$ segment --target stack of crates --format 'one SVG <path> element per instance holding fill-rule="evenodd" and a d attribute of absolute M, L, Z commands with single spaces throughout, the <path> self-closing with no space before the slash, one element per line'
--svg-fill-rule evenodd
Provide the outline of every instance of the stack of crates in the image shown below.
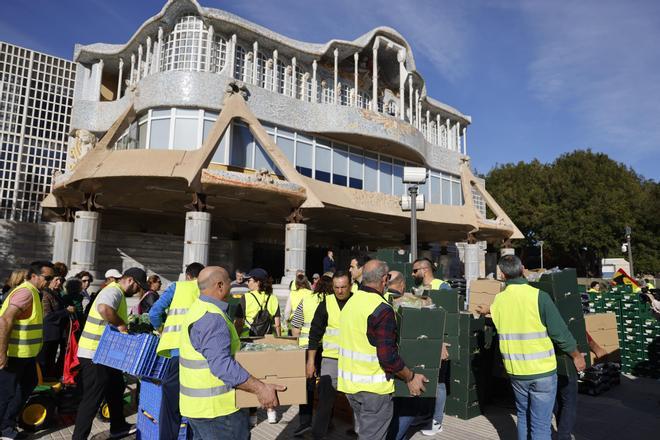
<path fill-rule="evenodd" d="M 425 386 L 425 392 L 419 397 L 435 398 L 438 383 L 441 355 L 444 338 L 445 325 L 447 313 L 441 308 L 411 308 L 402 306 L 397 309 L 397 320 L 399 340 L 399 353 L 409 367 L 418 374 L 422 374 L 430 381 Z M 407 386 L 404 382 L 396 380 L 394 397 L 411 397 Z"/>
<path fill-rule="evenodd" d="M 408 291 L 414 285 L 412 277 L 412 264 L 410 261 L 410 255 L 407 251 L 396 248 L 383 248 L 368 254 L 373 259 L 377 259 L 386 262 L 390 270 L 398 271 L 402 273 L 405 278 Z"/>
<path fill-rule="evenodd" d="M 447 398 L 445 406 L 445 413 L 466 420 L 481 415 L 481 404 L 483 400 L 484 386 L 487 376 L 490 372 L 481 360 L 481 349 L 483 345 L 483 336 L 485 321 L 483 317 L 474 318 L 472 314 L 463 311 L 464 301 L 464 296 L 459 294 L 456 289 L 450 290 L 430 291 L 429 294 L 435 305 L 447 311 L 444 341 L 449 344 L 448 350 L 449 354 L 448 369 Z"/>
<path fill-rule="evenodd" d="M 591 365 L 590 356 L 590 351 L 587 338 L 581 296 L 578 290 L 576 270 L 570 268 L 555 272 L 544 273 L 538 282 L 531 282 L 530 285 L 548 293 L 554 302 L 571 333 L 575 337 L 579 351 L 584 354 L 587 367 Z M 577 373 L 570 355 L 562 353 L 557 355 L 557 371 L 561 376 L 577 377 Z"/>
<path fill-rule="evenodd" d="M 159 434 L 158 420 L 160 412 L 162 393 L 161 386 L 158 382 L 144 379 L 140 381 L 140 389 L 137 418 L 137 440 L 158 440 Z M 183 418 L 179 434 L 177 439 L 184 440 L 187 438 L 188 429 L 187 422 Z"/>

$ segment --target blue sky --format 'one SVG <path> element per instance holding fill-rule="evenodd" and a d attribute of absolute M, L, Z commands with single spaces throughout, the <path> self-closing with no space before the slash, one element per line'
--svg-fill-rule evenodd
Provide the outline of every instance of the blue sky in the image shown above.
<path fill-rule="evenodd" d="M 202 6 L 225 9 L 290 37 L 310 42 L 324 42 L 332 38 L 353 39 L 380 25 L 393 26 L 411 43 L 419 70 L 425 78 L 430 95 L 472 116 L 473 124 L 468 130 L 468 151 L 477 170 L 484 173 L 498 163 L 538 160 L 548 163 L 564 152 L 587 148 L 603 153 L 630 166 L 645 177 L 660 181 L 660 0 L 614 0 L 551 1 L 541 0 L 419 0 L 413 1 L 335 0 L 331 2 L 280 0 L 201 0 Z M 99 42 L 120 43 L 127 41 L 144 20 L 157 13 L 165 2 L 152 0 L 33 0 L 4 3 L 0 17 L 0 39 L 71 59 L 74 44 Z"/>

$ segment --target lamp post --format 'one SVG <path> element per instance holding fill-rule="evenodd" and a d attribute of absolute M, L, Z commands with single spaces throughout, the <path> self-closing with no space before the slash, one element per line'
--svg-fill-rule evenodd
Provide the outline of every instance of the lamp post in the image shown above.
<path fill-rule="evenodd" d="M 403 183 L 408 185 L 408 196 L 403 195 L 400 202 L 402 210 L 411 212 L 410 241 L 410 250 L 413 261 L 417 259 L 417 211 L 422 211 L 425 207 L 425 203 L 423 194 L 418 194 L 419 185 L 425 184 L 427 177 L 427 170 L 422 167 L 404 167 L 403 178 Z"/>
<path fill-rule="evenodd" d="M 543 240 L 539 240 L 538 243 L 540 247 L 540 261 L 541 269 L 544 269 L 544 263 L 543 248 L 544 242 Z"/>
<path fill-rule="evenodd" d="M 633 266 L 633 260 L 631 242 L 631 227 L 626 225 L 625 230 L 626 237 L 627 243 L 627 247 L 629 262 L 630 275 L 633 279 L 635 278 Z"/>

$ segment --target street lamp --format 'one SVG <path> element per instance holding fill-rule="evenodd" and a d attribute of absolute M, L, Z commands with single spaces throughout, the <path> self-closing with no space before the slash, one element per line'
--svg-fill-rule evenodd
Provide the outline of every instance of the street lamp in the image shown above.
<path fill-rule="evenodd" d="M 418 194 L 418 186 L 424 184 L 427 179 L 427 170 L 422 167 L 404 167 L 403 174 L 403 183 L 408 185 L 408 195 L 402 195 L 400 203 L 402 210 L 411 212 L 411 221 L 410 248 L 413 261 L 417 259 L 417 211 L 422 211 L 425 207 L 424 194 Z"/>
<path fill-rule="evenodd" d="M 544 242 L 545 241 L 541 240 L 537 242 L 539 244 L 540 248 L 540 261 L 541 269 L 544 269 L 544 263 L 543 248 Z"/>

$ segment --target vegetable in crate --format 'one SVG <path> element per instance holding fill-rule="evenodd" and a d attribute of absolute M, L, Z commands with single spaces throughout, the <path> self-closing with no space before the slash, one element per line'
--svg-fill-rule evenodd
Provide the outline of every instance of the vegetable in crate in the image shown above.
<path fill-rule="evenodd" d="M 128 329 L 130 333 L 152 333 L 154 330 L 151 324 L 148 313 L 146 313 L 139 315 L 129 315 Z"/>

